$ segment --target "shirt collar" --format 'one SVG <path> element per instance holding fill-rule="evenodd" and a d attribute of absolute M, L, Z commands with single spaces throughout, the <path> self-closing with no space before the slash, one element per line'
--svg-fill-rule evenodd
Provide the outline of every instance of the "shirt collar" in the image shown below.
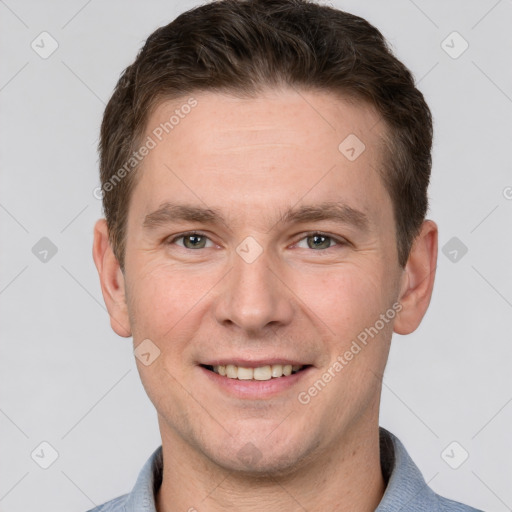
<path fill-rule="evenodd" d="M 159 446 L 152 454 L 146 462 L 140 472 L 135 485 L 132 491 L 128 496 L 125 506 L 125 512 L 156 512 L 156 507 L 155 500 L 156 494 L 162 482 L 163 464 L 162 446 Z"/>
<path fill-rule="evenodd" d="M 404 446 L 398 438 L 384 428 L 379 427 L 381 467 L 384 479 L 387 485 L 383 496 L 375 512 L 395 512 L 409 510 L 428 510 L 433 512 L 439 510 L 438 496 L 429 488 L 420 471 L 407 452 Z"/>

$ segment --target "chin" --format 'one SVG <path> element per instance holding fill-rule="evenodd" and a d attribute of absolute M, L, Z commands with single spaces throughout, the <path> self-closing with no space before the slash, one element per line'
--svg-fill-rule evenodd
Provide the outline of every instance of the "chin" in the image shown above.
<path fill-rule="evenodd" d="M 267 457 L 263 457 L 259 460 L 240 460 L 235 452 L 233 457 L 229 459 L 223 458 L 215 461 L 219 466 L 232 473 L 238 474 L 239 476 L 264 479 L 288 476 L 293 474 L 298 470 L 299 462 L 296 457 L 290 458 L 289 454 L 282 457 L 277 456 Z"/>
<path fill-rule="evenodd" d="M 248 435 L 243 442 L 233 443 L 233 438 L 226 439 L 227 446 L 214 448 L 206 454 L 212 462 L 228 471 L 256 478 L 282 477 L 291 475 L 307 464 L 308 457 L 318 446 L 319 442 L 313 442 L 309 446 L 306 439 L 292 441 L 289 436 L 278 439 L 274 439 L 270 442 L 266 433 L 253 437 L 254 441 L 249 440 Z"/>

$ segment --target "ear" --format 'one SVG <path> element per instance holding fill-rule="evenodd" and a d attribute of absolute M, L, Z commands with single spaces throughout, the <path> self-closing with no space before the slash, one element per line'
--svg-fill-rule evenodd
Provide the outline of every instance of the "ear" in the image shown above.
<path fill-rule="evenodd" d="M 434 283 L 438 249 L 438 227 L 432 220 L 425 220 L 422 225 L 419 233 L 415 239 L 411 249 L 409 257 L 401 278 L 401 288 L 398 300 L 402 307 L 394 322 L 394 331 L 398 334 L 409 334 L 416 330 L 425 314 L 430 302 Z"/>
<path fill-rule="evenodd" d="M 111 328 L 121 337 L 131 337 L 131 331 L 126 300 L 124 276 L 122 272 L 118 261 L 114 254 L 110 244 L 107 224 L 105 219 L 99 219 L 96 223 L 94 229 L 93 258 L 99 275 L 103 297 L 110 317 Z"/>

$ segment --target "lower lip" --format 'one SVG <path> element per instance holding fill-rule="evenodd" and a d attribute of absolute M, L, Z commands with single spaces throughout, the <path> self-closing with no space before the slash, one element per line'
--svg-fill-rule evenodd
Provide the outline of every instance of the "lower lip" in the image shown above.
<path fill-rule="evenodd" d="M 304 379 L 313 368 L 312 366 L 293 374 L 264 381 L 252 380 L 244 380 L 234 379 L 222 376 L 199 365 L 199 368 L 206 376 L 212 382 L 220 387 L 225 391 L 239 398 L 250 399 L 258 399 L 269 398 L 277 395 L 292 387 Z"/>

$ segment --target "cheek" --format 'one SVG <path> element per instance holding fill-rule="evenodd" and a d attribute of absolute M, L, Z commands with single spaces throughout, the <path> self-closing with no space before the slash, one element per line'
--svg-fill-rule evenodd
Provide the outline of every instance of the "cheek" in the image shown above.
<path fill-rule="evenodd" d="M 154 266 L 148 265 L 142 266 L 132 274 L 132 279 L 127 292 L 128 298 L 128 306 L 134 339 L 140 340 L 147 338 L 164 341 L 165 337 L 170 335 L 175 325 L 182 331 L 187 323 L 187 319 L 194 315 L 194 309 L 209 288 L 206 276 L 197 280 L 193 274 L 165 265 Z"/>
<path fill-rule="evenodd" d="M 183 362 L 188 361 L 190 340 L 194 335 L 198 325 L 197 314 L 199 310 L 198 305 L 208 289 L 207 283 L 203 280 L 194 279 L 187 273 L 165 265 L 154 265 L 146 264 L 130 274 L 131 280 L 127 289 L 129 315 L 132 327 L 134 349 L 148 338 L 160 351 L 155 360 L 147 366 L 137 360 L 137 365 L 143 385 L 149 397 L 158 409 L 165 403 L 165 398 L 172 395 L 174 404 L 182 403 L 181 388 L 175 381 L 184 382 L 188 371 Z M 186 401 L 180 406 L 186 408 Z"/>
<path fill-rule="evenodd" d="M 383 313 L 391 306 L 390 302 L 392 295 L 389 282 L 387 283 L 382 272 L 375 268 L 371 270 L 353 265 L 335 270 L 331 269 L 320 275 L 316 273 L 312 275 L 303 274 L 297 284 L 298 295 L 307 306 L 310 311 L 327 326 L 330 332 L 338 340 L 350 340 L 366 327 L 375 323 L 381 313 Z"/>

